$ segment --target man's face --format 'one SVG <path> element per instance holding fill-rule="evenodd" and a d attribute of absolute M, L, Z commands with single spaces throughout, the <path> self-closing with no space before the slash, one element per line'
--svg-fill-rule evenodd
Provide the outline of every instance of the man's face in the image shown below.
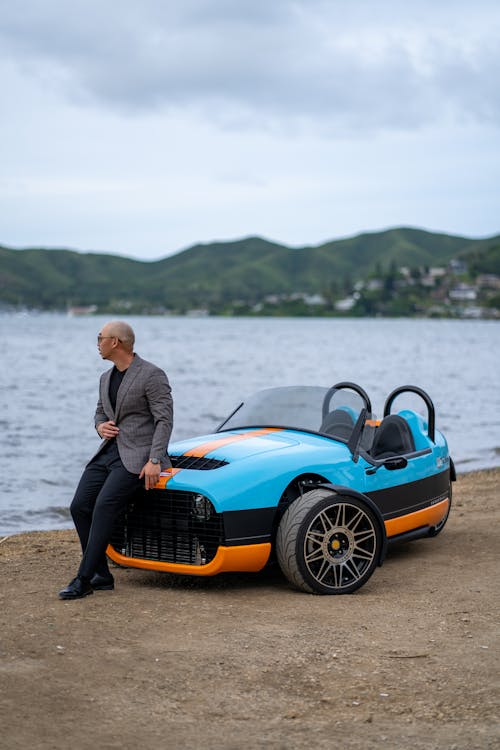
<path fill-rule="evenodd" d="M 108 359 L 116 346 L 118 339 L 113 333 L 109 325 L 105 325 L 99 333 L 97 337 L 97 342 L 99 353 L 103 359 Z"/>

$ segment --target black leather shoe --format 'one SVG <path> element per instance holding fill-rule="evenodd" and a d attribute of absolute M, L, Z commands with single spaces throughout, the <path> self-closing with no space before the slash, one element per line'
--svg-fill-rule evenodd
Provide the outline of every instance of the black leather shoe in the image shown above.
<path fill-rule="evenodd" d="M 88 579 L 83 579 L 77 576 L 65 588 L 59 592 L 59 597 L 62 599 L 75 599 L 82 598 L 93 593 L 93 589 Z"/>
<path fill-rule="evenodd" d="M 102 576 L 98 574 L 95 574 L 90 581 L 90 584 L 94 590 L 114 590 L 114 581 L 113 576 Z"/>

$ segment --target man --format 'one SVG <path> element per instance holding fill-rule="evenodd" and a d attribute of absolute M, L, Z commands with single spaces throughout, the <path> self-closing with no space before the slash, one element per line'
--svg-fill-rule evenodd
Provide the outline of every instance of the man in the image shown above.
<path fill-rule="evenodd" d="M 94 590 L 110 590 L 114 588 L 114 580 L 109 570 L 105 553 L 116 520 L 128 501 L 143 485 L 147 491 L 156 485 L 162 469 L 172 466 L 166 450 L 173 426 L 173 405 L 169 381 L 164 371 L 134 353 L 134 332 L 126 322 L 113 321 L 104 325 L 97 338 L 100 356 L 115 365 L 101 376 L 98 401 L 95 416 L 95 427 L 103 441 L 98 451 L 85 468 L 71 505 L 71 513 L 80 541 L 83 555 L 77 575 L 59 594 L 60 599 L 77 599 L 92 594 Z"/>

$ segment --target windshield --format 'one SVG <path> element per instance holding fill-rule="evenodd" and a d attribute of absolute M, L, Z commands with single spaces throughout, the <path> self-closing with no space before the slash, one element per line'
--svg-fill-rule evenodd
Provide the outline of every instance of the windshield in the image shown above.
<path fill-rule="evenodd" d="M 364 399 L 356 392 L 343 388 L 339 389 L 314 386 L 293 386 L 287 387 L 267 389 L 256 393 L 246 400 L 217 430 L 229 430 L 247 427 L 263 427 L 271 426 L 319 432 L 343 440 L 347 441 L 362 408 L 366 406 Z"/>

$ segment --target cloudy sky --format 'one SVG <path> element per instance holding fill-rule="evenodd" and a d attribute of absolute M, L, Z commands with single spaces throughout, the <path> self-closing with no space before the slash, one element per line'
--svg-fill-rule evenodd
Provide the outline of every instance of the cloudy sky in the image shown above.
<path fill-rule="evenodd" d="M 326 240 L 403 224 L 479 238 L 500 232 L 500 3 L 496 0 L 415 0 L 411 3 L 389 0 L 157 0 L 0 0 L 0 244 L 17 247 L 44 246 L 117 253 L 143 259 L 162 257 L 195 243 L 257 234 L 290 245 L 316 244 Z"/>

